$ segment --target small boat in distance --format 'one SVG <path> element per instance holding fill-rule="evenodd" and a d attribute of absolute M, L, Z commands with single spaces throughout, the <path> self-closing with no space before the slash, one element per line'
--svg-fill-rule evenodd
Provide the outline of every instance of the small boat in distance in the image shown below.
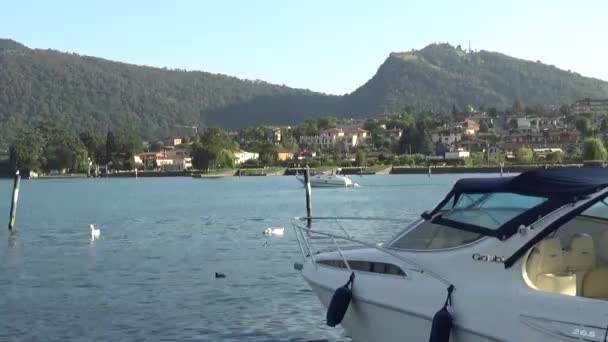
<path fill-rule="evenodd" d="M 351 187 L 358 186 L 346 175 L 339 174 L 341 173 L 341 168 L 337 168 L 335 174 L 334 172 L 328 173 L 324 173 L 316 175 L 310 175 L 310 181 L 311 187 Z M 305 184 L 305 180 L 304 176 L 296 176 L 296 178 L 304 184 Z"/>

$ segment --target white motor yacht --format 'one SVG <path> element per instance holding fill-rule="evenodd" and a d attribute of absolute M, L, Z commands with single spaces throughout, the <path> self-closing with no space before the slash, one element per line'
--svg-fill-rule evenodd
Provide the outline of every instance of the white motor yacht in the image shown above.
<path fill-rule="evenodd" d="M 312 228 L 307 228 L 302 220 L 294 218 L 294 226 L 304 261 L 296 267 L 327 309 L 327 325 L 340 324 L 355 342 L 430 341 L 435 342 L 526 341 L 607 341 L 608 329 L 608 169 L 564 168 L 531 171 L 512 177 L 461 179 L 438 205 L 383 244 L 370 243 L 355 239 L 349 234 L 335 233 L 317 228 L 325 221 L 314 218 Z M 359 244 L 355 247 L 341 247 L 340 241 Z"/>
<path fill-rule="evenodd" d="M 341 175 L 341 168 L 337 168 L 336 173 L 324 173 L 316 175 L 310 175 L 310 181 L 311 187 L 351 187 L 358 186 L 346 175 Z M 304 176 L 297 176 L 297 179 L 301 181 L 305 185 L 305 180 Z"/>

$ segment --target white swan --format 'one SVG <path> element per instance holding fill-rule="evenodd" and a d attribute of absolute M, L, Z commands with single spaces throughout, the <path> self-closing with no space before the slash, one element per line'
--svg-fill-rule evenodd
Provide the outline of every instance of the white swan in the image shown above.
<path fill-rule="evenodd" d="M 264 231 L 264 235 L 284 235 L 285 229 L 284 227 L 269 227 Z"/>
<path fill-rule="evenodd" d="M 101 232 L 99 228 L 96 228 L 94 224 L 90 224 L 91 240 L 99 239 L 100 237 Z"/>

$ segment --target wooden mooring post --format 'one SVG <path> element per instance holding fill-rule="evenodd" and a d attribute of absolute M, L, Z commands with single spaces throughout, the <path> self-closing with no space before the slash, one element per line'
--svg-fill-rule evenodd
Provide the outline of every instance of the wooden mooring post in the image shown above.
<path fill-rule="evenodd" d="M 16 213 L 19 194 L 20 181 L 21 177 L 18 169 L 15 174 L 13 189 L 12 196 L 12 200 L 11 204 L 9 222 L 8 227 L 9 231 L 13 231 L 16 221 Z"/>
<path fill-rule="evenodd" d="M 307 227 L 310 228 L 312 223 L 312 218 L 311 197 L 311 192 L 310 175 L 310 171 L 308 166 L 307 166 L 304 174 L 305 180 L 306 199 L 307 221 Z"/>

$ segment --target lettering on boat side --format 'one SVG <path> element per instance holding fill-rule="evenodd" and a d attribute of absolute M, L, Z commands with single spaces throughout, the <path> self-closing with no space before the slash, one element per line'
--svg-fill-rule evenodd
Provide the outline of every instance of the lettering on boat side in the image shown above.
<path fill-rule="evenodd" d="M 473 260 L 485 262 L 504 263 L 504 257 L 493 255 L 487 255 L 477 254 L 477 253 L 472 255 Z"/>
<path fill-rule="evenodd" d="M 572 331 L 572 335 L 574 335 L 578 337 L 583 337 L 596 338 L 599 334 L 596 333 L 596 331 L 589 329 L 582 329 L 576 328 Z"/>

